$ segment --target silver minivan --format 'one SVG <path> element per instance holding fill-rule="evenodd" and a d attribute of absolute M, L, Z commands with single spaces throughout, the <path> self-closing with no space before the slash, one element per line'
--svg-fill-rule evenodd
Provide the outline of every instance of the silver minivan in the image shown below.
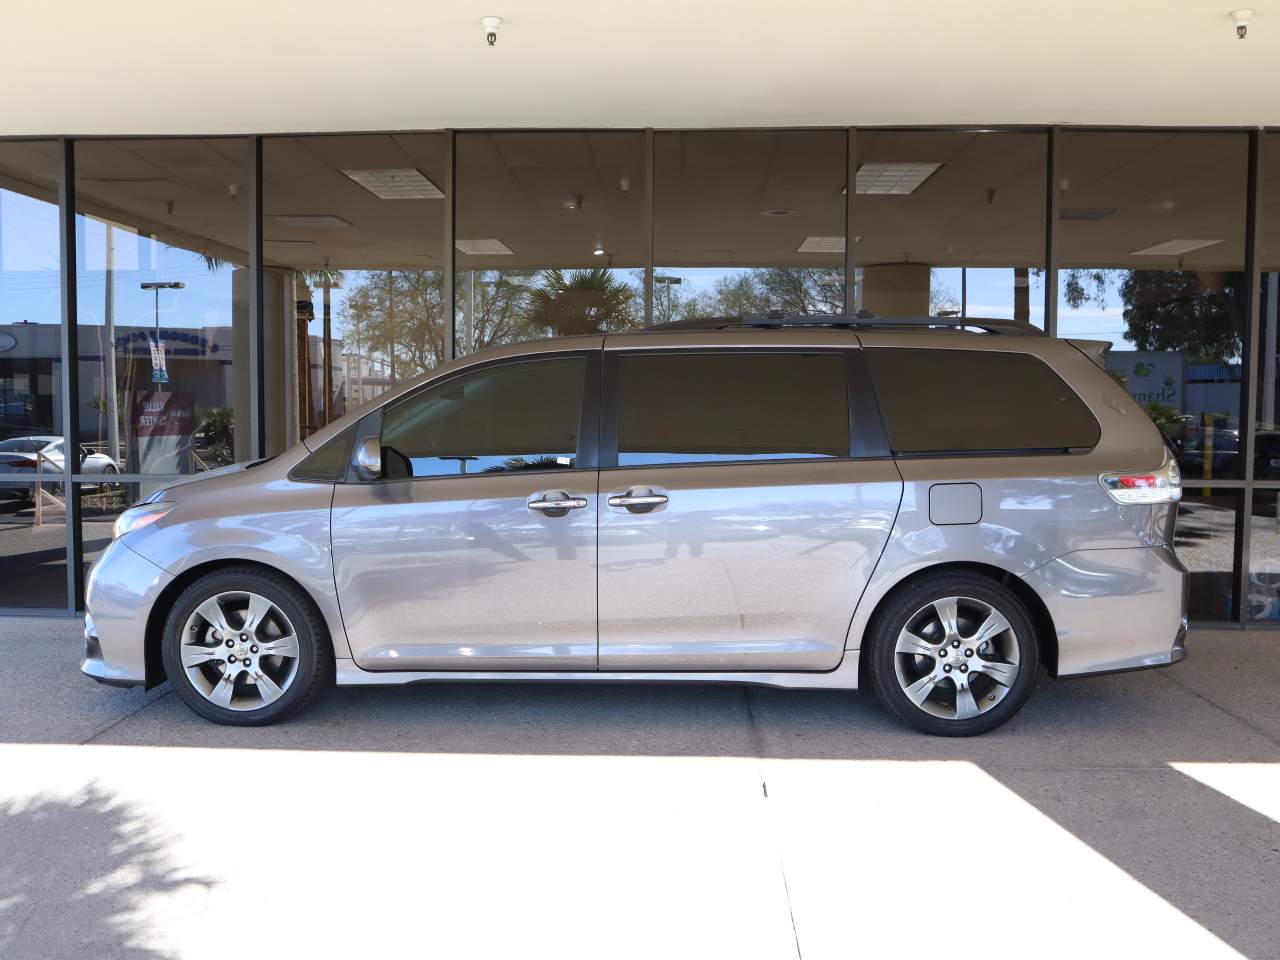
<path fill-rule="evenodd" d="M 84 673 L 107 684 L 153 686 L 167 679 L 192 710 L 217 723 L 262 725 L 291 715 L 327 685 L 493 680 L 721 682 L 851 690 L 867 683 L 893 715 L 931 734 L 970 735 L 993 729 L 1020 710 L 1043 666 L 1054 678 L 1166 665 L 1185 656 L 1187 574 L 1172 550 L 1180 477 L 1157 426 L 1105 369 L 1105 344 L 1049 338 L 1014 321 L 852 318 L 697 323 L 636 333 L 574 337 L 498 348 L 453 361 L 357 410 L 277 457 L 220 470 L 161 488 L 118 517 L 114 541 L 91 569 L 87 585 Z"/>

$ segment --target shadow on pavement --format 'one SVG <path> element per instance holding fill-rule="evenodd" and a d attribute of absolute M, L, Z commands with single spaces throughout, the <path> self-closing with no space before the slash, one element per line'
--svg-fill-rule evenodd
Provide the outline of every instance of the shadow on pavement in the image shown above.
<path fill-rule="evenodd" d="M 37 797 L 27 802 L 0 804 L 0 957 L 15 958 L 85 957 L 118 960 L 159 960 L 170 955 L 140 941 L 146 925 L 135 920 L 146 898 L 206 884 L 183 875 L 168 866 L 163 839 L 152 834 L 143 819 L 105 793 L 92 787 L 73 798 Z M 46 837 L 46 842 L 31 843 L 32 836 Z"/>
<path fill-rule="evenodd" d="M 869 694 L 690 685 L 429 684 L 406 687 L 332 688 L 298 718 L 272 728 L 216 728 L 194 716 L 170 694 L 92 736 L 91 743 L 159 747 L 499 755 L 761 758 L 761 778 L 782 774 L 775 761 L 969 761 L 1084 843 L 1241 953 L 1254 958 L 1280 957 L 1280 919 L 1274 910 L 1280 891 L 1280 824 L 1170 766 L 1178 762 L 1280 764 L 1280 749 L 1269 712 L 1256 724 L 1247 719 L 1257 700 L 1219 706 L 1192 688 L 1240 672 L 1271 691 L 1280 687 L 1280 658 L 1257 659 L 1265 643 L 1241 638 L 1212 647 L 1198 676 L 1174 670 L 1061 682 L 1043 679 L 1022 714 L 992 735 L 965 740 L 928 738 L 891 721 Z M 79 801 L 4 812 L 0 820 L 0 849 L 24 848 L 9 841 L 28 831 L 81 839 L 58 845 L 54 859 L 0 863 L 0 957 L 18 926 L 56 938 L 77 925 L 89 931 L 111 923 L 97 934 L 127 944 L 127 933 L 116 921 L 144 891 L 188 883 L 165 869 L 156 840 L 129 833 L 126 814 L 100 795 Z M 972 880 L 979 880 L 987 857 L 999 857 L 999 826 L 977 809 L 964 812 L 991 840 L 973 849 Z M 77 891 L 127 864 L 136 867 L 137 881 L 76 900 Z M 70 904 L 71 923 L 23 922 L 35 910 L 30 897 Z M 924 796 L 919 811 L 948 810 L 947 796 Z M 129 958 L 153 956 L 143 948 L 130 947 Z M 23 739 L 48 742 L 36 729 Z M 1063 922 L 1089 922 L 1063 914 Z"/>

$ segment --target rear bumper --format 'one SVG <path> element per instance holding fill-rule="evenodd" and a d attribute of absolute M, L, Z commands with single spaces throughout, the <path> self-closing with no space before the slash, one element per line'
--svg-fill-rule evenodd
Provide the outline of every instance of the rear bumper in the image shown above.
<path fill-rule="evenodd" d="M 146 625 L 152 607 L 158 595 L 172 579 L 171 575 L 117 541 L 111 544 L 91 569 L 86 586 L 85 653 L 80 670 L 90 678 L 109 685 L 126 687 L 146 684 Z"/>
<path fill-rule="evenodd" d="M 1186 657 L 1188 574 L 1172 551 L 1162 546 L 1078 551 L 1062 556 L 1027 575 L 1025 580 L 1043 600 L 1053 620 L 1058 640 L 1058 677 L 1117 672 L 1171 665 Z"/>

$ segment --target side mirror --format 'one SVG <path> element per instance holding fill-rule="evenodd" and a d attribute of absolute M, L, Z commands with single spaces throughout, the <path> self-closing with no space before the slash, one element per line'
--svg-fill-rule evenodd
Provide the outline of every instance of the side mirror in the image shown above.
<path fill-rule="evenodd" d="M 380 439 L 376 437 L 367 437 L 356 445 L 352 462 L 358 476 L 364 480 L 374 480 L 382 477 L 382 456 Z"/>

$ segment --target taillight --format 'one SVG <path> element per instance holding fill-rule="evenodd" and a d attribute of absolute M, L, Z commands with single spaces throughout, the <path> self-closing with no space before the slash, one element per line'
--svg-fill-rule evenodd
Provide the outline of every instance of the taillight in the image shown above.
<path fill-rule="evenodd" d="M 0 458 L 0 467 L 6 467 L 12 470 L 34 470 L 34 465 L 30 459 L 22 458 Z"/>
<path fill-rule="evenodd" d="M 1167 458 L 1161 467 L 1154 471 L 1102 473 L 1099 477 L 1101 485 L 1117 503 L 1128 505 L 1143 504 L 1176 503 L 1181 499 L 1182 492 L 1180 472 L 1176 462 L 1171 458 Z"/>

